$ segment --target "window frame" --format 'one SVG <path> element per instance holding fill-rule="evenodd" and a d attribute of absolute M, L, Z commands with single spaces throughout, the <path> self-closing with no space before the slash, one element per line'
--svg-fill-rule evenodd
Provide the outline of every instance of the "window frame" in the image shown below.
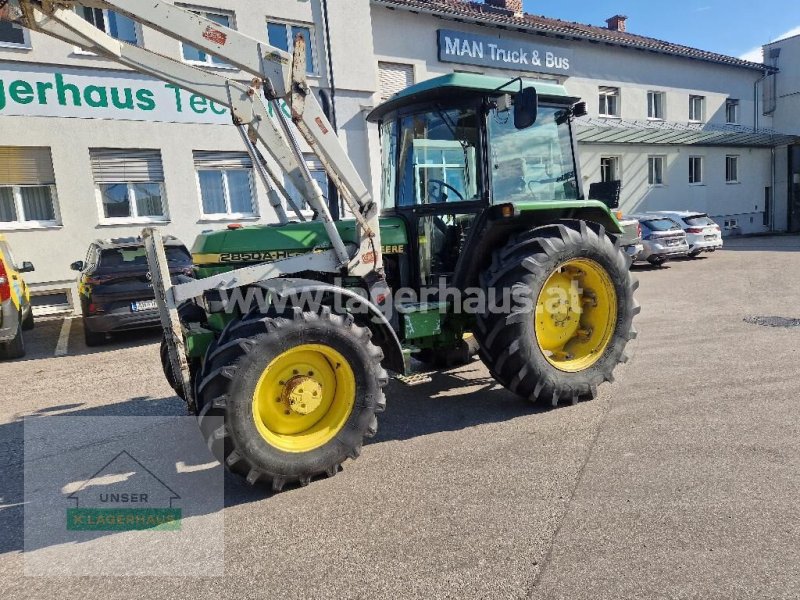
<path fill-rule="evenodd" d="M 109 9 L 99 9 L 93 8 L 90 10 L 102 10 L 103 14 L 103 19 L 104 29 L 97 28 L 96 24 L 88 21 L 79 9 L 83 9 L 86 7 L 76 6 L 74 12 L 88 23 L 112 38 L 124 43 L 130 43 L 114 37 L 108 29 L 109 19 L 108 17 Z M 141 24 L 133 19 L 129 19 L 133 22 L 136 41 L 135 47 L 143 47 L 142 42 L 142 31 Z M 73 46 L 73 54 L 88 56 L 99 56 L 95 53 L 84 49 L 78 46 Z M 119 15 L 127 18 L 125 15 Z"/>
<path fill-rule="evenodd" d="M 208 68 L 230 70 L 238 70 L 236 66 L 223 62 L 214 62 L 215 56 L 203 50 L 181 41 L 179 44 L 179 51 L 180 61 L 186 64 Z M 233 30 L 238 30 L 235 12 L 227 10 L 223 8 L 211 8 L 190 4 L 180 3 L 176 3 L 176 6 L 183 9 L 208 19 L 208 14 L 225 17 L 229 20 L 227 25 L 219 24 Z M 195 49 L 206 56 L 206 61 L 187 59 L 184 54 L 184 50 L 187 45 Z"/>
<path fill-rule="evenodd" d="M 600 170 L 601 182 L 620 181 L 622 184 L 622 157 L 617 155 L 600 156 Z M 603 170 L 604 168 L 603 163 L 607 160 L 612 161 L 615 177 L 611 179 L 603 179 Z"/>
<path fill-rule="evenodd" d="M 694 123 L 705 123 L 706 97 L 701 95 L 691 94 L 689 97 L 689 122 Z M 695 113 L 695 107 L 694 102 L 699 101 L 699 111 L 700 113 L 699 118 Z"/>
<path fill-rule="evenodd" d="M 648 185 L 651 187 L 662 187 L 666 186 L 666 168 L 667 159 L 666 155 L 650 155 L 647 157 L 648 161 Z M 650 166 L 653 162 L 657 160 L 661 162 L 661 182 L 655 182 L 655 177 L 650 176 L 655 174 L 655 168 Z"/>
<path fill-rule="evenodd" d="M 704 157 L 701 155 L 689 155 L 689 185 L 697 186 L 704 185 Z M 699 161 L 700 178 L 697 180 L 697 167 L 693 165 L 695 160 Z"/>
<path fill-rule="evenodd" d="M 726 155 L 725 160 L 725 178 L 726 184 L 739 184 L 740 182 L 738 175 L 739 175 L 739 161 L 740 155 Z M 729 167 L 731 163 L 728 161 L 732 161 L 734 174 L 734 178 L 730 179 L 730 173 L 731 169 Z"/>
<path fill-rule="evenodd" d="M 666 121 L 666 92 L 655 90 L 650 90 L 647 92 L 648 114 L 648 120 L 655 121 Z M 655 109 L 656 105 L 655 100 L 656 96 L 661 99 L 661 116 L 650 114 L 658 112 L 650 109 Z"/>
<path fill-rule="evenodd" d="M 727 98 L 725 106 L 726 124 L 735 125 L 739 125 L 740 109 L 740 103 L 739 99 Z M 734 120 L 730 120 L 729 115 L 729 109 L 733 108 L 734 114 Z"/>
<path fill-rule="evenodd" d="M 48 228 L 61 227 L 62 225 L 57 196 L 56 184 L 27 184 L 23 185 L 17 184 L 1 184 L 0 188 L 11 188 L 17 220 L 13 221 L 0 221 L 0 230 L 10 230 L 43 229 Z M 24 205 L 22 199 L 22 195 L 20 190 L 25 187 L 45 187 L 49 188 L 54 218 L 53 220 L 19 220 L 19 216 L 24 214 Z"/>
<path fill-rule="evenodd" d="M 197 186 L 200 209 L 201 220 L 206 221 L 221 221 L 236 220 L 259 219 L 260 215 L 253 168 L 240 168 L 236 169 L 216 168 L 197 168 L 195 165 L 195 177 Z M 222 177 L 223 193 L 223 199 L 226 211 L 225 213 L 207 213 L 205 210 L 202 187 L 200 179 L 200 171 L 211 171 L 221 173 Z M 251 213 L 232 212 L 231 208 L 231 200 L 227 171 L 247 171 L 250 190 Z"/>
<path fill-rule="evenodd" d="M 603 118 L 621 118 L 621 88 L 612 86 L 599 86 L 598 91 L 598 98 L 599 102 L 598 111 L 599 116 Z M 614 98 L 616 113 L 608 113 L 608 98 Z M 603 104 L 606 107 L 603 109 Z"/>
<path fill-rule="evenodd" d="M 293 40 L 291 32 L 292 27 L 306 28 L 309 32 L 309 38 L 308 42 L 311 47 L 311 55 L 312 61 L 311 70 L 307 64 L 306 76 L 320 77 L 319 58 L 317 52 L 316 33 L 315 28 L 313 23 L 299 21 L 285 20 L 270 16 L 266 16 L 265 21 L 265 30 L 267 42 L 269 44 L 269 24 L 279 25 L 283 25 L 286 31 L 288 51 L 291 55 L 293 47 Z"/>
<path fill-rule="evenodd" d="M 23 39 L 23 43 L 19 43 L 11 42 L 0 40 L 0 48 L 5 49 L 30 50 L 32 49 L 29 30 L 25 27 L 21 26 L 17 26 L 22 30 Z M 10 26 L 15 27 L 15 24 L 9 23 Z"/>
<path fill-rule="evenodd" d="M 99 224 L 105 226 L 153 223 L 160 224 L 169 223 L 170 221 L 166 196 L 166 187 L 164 181 L 135 182 L 127 181 L 120 181 L 111 183 L 102 183 L 94 182 L 96 199 L 98 205 L 99 215 Z M 119 185 L 124 183 L 127 187 L 127 191 L 132 214 L 127 217 L 106 217 L 103 207 L 103 202 L 101 185 Z M 134 185 L 143 183 L 152 184 L 158 184 L 161 195 L 162 216 L 142 216 L 138 215 L 138 206 L 135 192 L 133 188 Z"/>

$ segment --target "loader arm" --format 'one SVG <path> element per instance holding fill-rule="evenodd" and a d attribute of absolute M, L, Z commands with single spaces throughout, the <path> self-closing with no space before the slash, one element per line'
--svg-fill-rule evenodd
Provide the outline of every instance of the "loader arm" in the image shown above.
<path fill-rule="evenodd" d="M 234 124 L 245 127 L 250 140 L 260 142 L 323 222 L 338 262 L 337 270 L 362 276 L 375 271 L 382 275 L 382 260 L 377 207 L 306 81 L 304 38 L 297 36 L 293 55 L 184 9 L 159 0 L 85 0 L 81 2 L 70 0 L 0 0 L 0 20 L 8 20 L 103 56 L 137 71 L 171 83 L 229 108 Z M 127 16 L 170 37 L 195 46 L 252 75 L 254 79 L 246 84 L 117 40 L 94 27 L 74 12 L 75 6 L 109 9 Z M 297 141 L 280 110 L 273 110 L 278 120 L 271 119 L 262 97 L 277 108 L 277 100 L 284 99 L 291 109 L 292 122 L 319 159 L 358 224 L 358 248 L 354 251 L 347 250 L 335 226 L 321 191 L 307 168 Z M 286 194 L 275 173 L 268 172 L 281 194 Z M 283 220 L 282 208 L 278 208 L 279 219 Z"/>

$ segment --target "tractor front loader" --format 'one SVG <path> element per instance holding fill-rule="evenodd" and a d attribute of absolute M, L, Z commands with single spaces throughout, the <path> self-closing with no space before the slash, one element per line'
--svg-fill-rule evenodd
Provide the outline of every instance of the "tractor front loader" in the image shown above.
<path fill-rule="evenodd" d="M 586 108 L 559 85 L 470 74 L 447 75 L 409 87 L 375 109 L 368 118 L 380 127 L 382 148 L 381 215 L 305 80 L 305 42 L 298 36 L 291 55 L 161 0 L 68 1 L 0 0 L 0 19 L 12 20 L 175 84 L 228 107 L 279 218 L 277 225 L 234 227 L 199 235 L 192 249 L 197 279 L 172 286 L 158 229 L 143 231 L 164 332 L 162 358 L 167 379 L 193 412 L 217 459 L 252 484 L 262 482 L 279 491 L 288 483 L 306 484 L 319 475 L 333 476 L 346 459 L 359 456 L 364 440 L 377 432 L 377 415 L 387 406 L 383 390 L 392 371 L 402 379 L 410 373 L 411 357 L 440 366 L 468 361 L 476 349 L 497 382 L 526 399 L 551 405 L 593 398 L 625 356 L 625 346 L 636 335 L 631 322 L 638 312 L 628 258 L 615 242 L 621 227 L 606 205 L 583 198 L 572 123 Z M 252 75 L 247 85 L 115 40 L 89 25 L 72 11 L 75 5 L 110 9 L 199 48 Z M 300 151 L 295 128 L 317 154 L 353 218 L 334 221 Z M 289 197 L 281 173 L 301 192 L 317 218 L 308 222 Z M 273 120 L 264 104 L 282 100 L 290 106 L 292 126 L 278 109 Z M 296 209 L 291 221 L 283 206 Z"/>

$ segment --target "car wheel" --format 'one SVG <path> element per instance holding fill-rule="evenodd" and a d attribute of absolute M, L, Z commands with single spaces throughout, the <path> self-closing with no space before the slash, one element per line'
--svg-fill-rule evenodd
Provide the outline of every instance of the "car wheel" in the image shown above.
<path fill-rule="evenodd" d="M 28 311 L 24 318 L 22 322 L 22 329 L 27 331 L 34 329 L 34 318 L 33 311 L 31 306 L 29 306 Z"/>
<path fill-rule="evenodd" d="M 693 259 L 698 257 L 702 251 L 696 250 L 689 253 L 688 256 Z"/>
<path fill-rule="evenodd" d="M 658 267 L 662 267 L 665 262 L 666 262 L 664 258 L 649 258 L 648 261 L 651 265 Z"/>
<path fill-rule="evenodd" d="M 90 329 L 87 323 L 86 319 L 83 319 L 84 337 L 86 345 L 90 347 L 98 346 L 104 343 L 106 338 L 105 333 L 100 332 L 96 332 Z"/>
<path fill-rule="evenodd" d="M 17 329 L 17 333 L 13 339 L 1 345 L 0 346 L 0 358 L 11 359 L 20 358 L 24 356 L 26 352 L 23 336 L 22 318 L 20 313 L 20 324 Z"/>

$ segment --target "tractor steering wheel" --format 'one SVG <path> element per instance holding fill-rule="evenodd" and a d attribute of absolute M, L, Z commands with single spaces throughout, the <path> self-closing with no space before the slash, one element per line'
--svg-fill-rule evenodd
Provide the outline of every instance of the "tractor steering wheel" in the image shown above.
<path fill-rule="evenodd" d="M 433 200 L 433 203 L 447 202 L 447 196 L 444 192 L 446 188 L 452 191 L 461 201 L 465 200 L 464 196 L 455 188 L 443 180 L 433 179 L 428 180 L 428 185 L 431 186 L 431 184 L 438 185 L 438 194 L 434 195 L 433 190 L 429 188 L 428 196 Z"/>

